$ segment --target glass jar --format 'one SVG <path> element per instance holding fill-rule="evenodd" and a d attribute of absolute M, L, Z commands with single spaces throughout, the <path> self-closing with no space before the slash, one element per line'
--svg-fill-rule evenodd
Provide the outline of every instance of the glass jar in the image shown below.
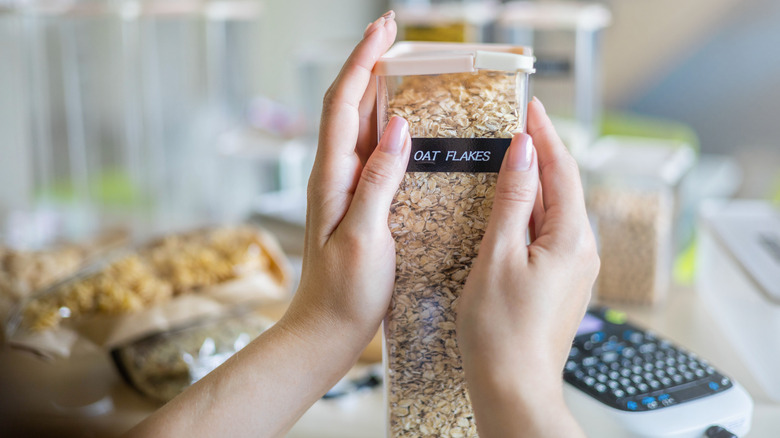
<path fill-rule="evenodd" d="M 391 207 L 389 225 L 396 242 L 396 283 L 389 311 L 384 323 L 387 402 L 388 406 L 388 436 L 397 437 L 451 436 L 456 437 L 477 436 L 456 339 L 455 321 L 458 299 L 486 227 L 493 201 L 498 170 L 513 134 L 525 130 L 528 74 L 533 72 L 533 59 L 529 48 L 497 45 L 468 45 L 449 43 L 398 43 L 377 63 L 378 123 L 380 137 L 391 116 L 401 116 L 408 121 L 412 138 L 412 151 L 407 171 Z"/>

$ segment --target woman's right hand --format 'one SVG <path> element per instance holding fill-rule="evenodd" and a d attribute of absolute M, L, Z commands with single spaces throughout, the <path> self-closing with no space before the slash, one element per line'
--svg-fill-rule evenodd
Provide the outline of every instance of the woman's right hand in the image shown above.
<path fill-rule="evenodd" d="M 571 415 L 561 416 L 560 412 L 568 412 L 562 398 L 562 371 L 575 333 L 589 302 L 591 289 L 600 266 L 595 241 L 586 214 L 583 192 L 577 165 L 559 138 L 541 103 L 535 98 L 528 106 L 528 134 L 519 134 L 515 136 L 504 160 L 498 179 L 493 209 L 487 229 L 458 306 L 458 341 L 479 431 L 481 437 L 538 436 L 582 436 L 581 430 Z M 529 246 L 526 239 L 529 222 L 533 241 Z"/>

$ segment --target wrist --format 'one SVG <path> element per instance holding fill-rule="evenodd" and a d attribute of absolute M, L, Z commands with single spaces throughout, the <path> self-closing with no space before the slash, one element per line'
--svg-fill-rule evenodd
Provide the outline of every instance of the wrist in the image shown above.
<path fill-rule="evenodd" d="M 277 324 L 284 331 L 306 344 L 311 348 L 327 350 L 340 358 L 355 358 L 350 364 L 351 366 L 370 340 L 370 338 L 364 340 L 363 331 L 356 322 L 350 320 L 330 310 L 326 306 L 303 302 L 305 298 L 300 289 L 289 308 Z"/>
<path fill-rule="evenodd" d="M 569 412 L 563 397 L 562 378 L 554 379 L 524 375 L 517 371 L 512 375 L 493 376 L 475 382 L 467 373 L 468 386 L 480 436 L 487 438 L 501 437 L 546 436 L 566 436 L 577 437 L 582 436 L 578 426 Z"/>
<path fill-rule="evenodd" d="M 534 406 L 536 405 L 557 406 L 564 404 L 563 395 L 563 381 L 561 375 L 554 376 L 533 372 L 529 370 L 516 369 L 506 372 L 495 371 L 475 382 L 479 386 L 486 392 L 490 392 L 495 399 L 514 404 Z M 468 387 L 472 387 L 470 379 Z"/>

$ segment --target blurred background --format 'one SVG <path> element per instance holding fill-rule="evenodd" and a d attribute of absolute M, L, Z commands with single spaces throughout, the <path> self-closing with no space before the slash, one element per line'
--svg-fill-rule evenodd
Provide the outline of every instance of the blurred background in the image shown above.
<path fill-rule="evenodd" d="M 263 208 L 263 194 L 303 189 L 315 142 L 321 97 L 368 21 L 394 6 L 403 30 L 400 38 L 533 44 L 537 55 L 536 93 L 560 120 L 560 128 L 578 158 L 586 160 L 586 152 L 600 137 L 618 135 L 679 141 L 692 148 L 705 171 L 728 171 L 723 193 L 762 198 L 778 197 L 778 128 L 773 111 L 780 89 L 773 77 L 780 66 L 774 46 L 780 35 L 775 24 L 780 16 L 780 5 L 768 0 L 711 0 L 635 2 L 614 0 L 577 7 L 551 7 L 531 10 L 522 2 L 430 2 L 435 12 L 426 11 L 426 1 L 187 1 L 6 1 L 0 4 L 0 47 L 4 68 L 0 69 L 0 234 L 8 244 L 34 248 L 59 239 L 82 238 L 98 230 L 121 227 L 142 235 L 216 221 L 235 220 Z"/>
<path fill-rule="evenodd" d="M 322 96 L 368 24 L 390 8 L 395 9 L 400 40 L 506 43 L 533 47 L 537 70 L 531 79 L 531 91 L 545 103 L 564 141 L 581 165 L 592 224 L 598 238 L 603 268 L 596 286 L 597 301 L 650 309 L 667 304 L 669 293 L 694 284 L 697 268 L 696 248 L 700 241 L 699 210 L 711 199 L 749 198 L 771 205 L 780 202 L 780 80 L 780 2 L 769 0 L 537 1 L 451 0 L 0 0 L 0 263 L 5 252 L 45 254 L 71 244 L 145 241 L 149 238 L 204 226 L 256 222 L 270 231 L 293 261 L 302 251 L 306 185 L 315 150 Z M 76 262 L 51 278 L 61 278 L 84 264 Z M 663 317 L 637 310 L 650 321 Z M 780 311 L 767 317 L 776 322 Z"/>

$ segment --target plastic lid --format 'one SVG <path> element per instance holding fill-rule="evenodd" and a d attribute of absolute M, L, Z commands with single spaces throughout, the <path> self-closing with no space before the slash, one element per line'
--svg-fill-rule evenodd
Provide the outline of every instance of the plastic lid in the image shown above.
<path fill-rule="evenodd" d="M 593 173 L 631 177 L 652 178 L 671 186 L 677 185 L 685 174 L 690 170 L 695 161 L 695 152 L 689 144 L 679 141 L 622 136 L 607 136 L 596 141 L 588 152 L 586 160 L 583 164 L 584 168 Z"/>
<path fill-rule="evenodd" d="M 780 210 L 766 201 L 754 200 L 733 200 L 722 202 L 713 202 L 704 206 L 701 211 L 704 222 L 717 238 L 719 242 L 770 302 L 780 305 Z"/>
<path fill-rule="evenodd" d="M 495 44 L 472 44 L 450 43 L 416 42 L 402 42 L 394 45 L 377 63 L 373 71 L 375 75 L 390 76 L 436 74 L 472 72 L 479 70 L 490 70 L 534 73 L 534 60 L 531 49 L 527 47 Z"/>
<path fill-rule="evenodd" d="M 598 30 L 610 25 L 612 16 L 610 11 L 603 5 L 594 3 L 564 2 L 541 2 L 520 1 L 507 3 L 498 19 L 501 25 L 509 27 L 515 26 L 537 29 L 571 29 Z"/>
<path fill-rule="evenodd" d="M 464 22 L 476 25 L 486 25 L 495 19 L 499 9 L 498 2 L 494 1 L 482 1 L 478 2 L 453 2 L 434 4 L 426 3 L 394 6 L 397 23 L 404 25 L 427 25 L 457 22 Z"/>

